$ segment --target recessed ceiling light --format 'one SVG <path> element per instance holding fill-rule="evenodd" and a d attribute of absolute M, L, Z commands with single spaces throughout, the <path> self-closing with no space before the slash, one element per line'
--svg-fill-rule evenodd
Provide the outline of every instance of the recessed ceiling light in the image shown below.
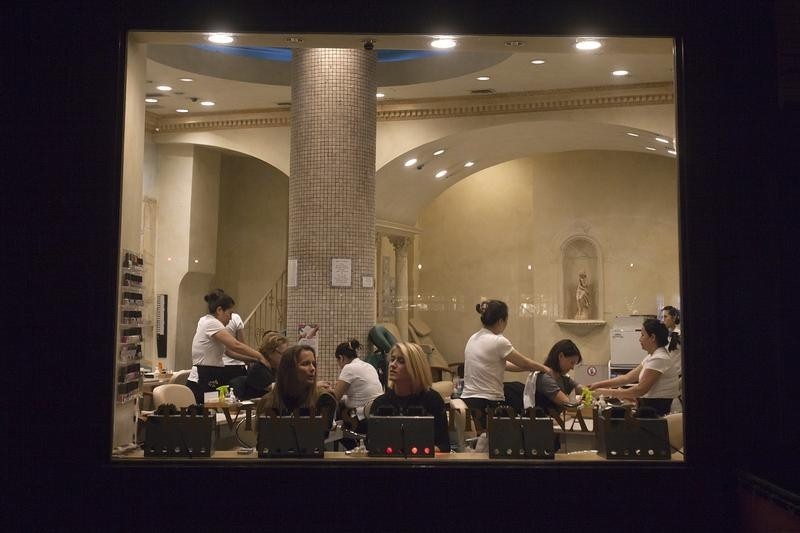
<path fill-rule="evenodd" d="M 656 137 L 655 140 L 662 143 L 667 144 L 669 144 L 670 141 L 667 139 L 660 137 Z"/>
<path fill-rule="evenodd" d="M 377 98 L 384 98 L 385 96 L 385 94 L 380 92 L 377 92 L 376 95 Z"/>
<path fill-rule="evenodd" d="M 437 156 L 442 154 L 446 151 L 443 149 L 439 149 L 432 154 L 435 156 Z"/>
<path fill-rule="evenodd" d="M 667 150 L 668 153 L 672 155 L 676 155 L 677 154 L 676 150 L 668 149 L 670 150 Z"/>
<path fill-rule="evenodd" d="M 181 113 L 187 113 L 190 111 L 187 109 L 182 108 L 180 109 L 176 109 L 176 112 Z"/>
<path fill-rule="evenodd" d="M 447 49 L 455 47 L 457 43 L 452 37 L 438 37 L 430 42 L 430 46 L 436 48 L 443 49 Z"/>
<path fill-rule="evenodd" d="M 416 158 L 412 158 L 408 160 L 404 163 L 404 165 L 405 167 L 409 167 L 417 163 L 417 159 Z"/>
<path fill-rule="evenodd" d="M 194 259 L 194 263 L 199 263 L 199 260 L 198 259 Z"/>
<path fill-rule="evenodd" d="M 172 89 L 172 87 L 167 85 L 160 85 L 156 87 L 157 90 L 162 91 L 171 91 Z"/>
<path fill-rule="evenodd" d="M 645 146 L 645 149 L 651 151 L 655 151 L 656 149 L 652 147 L 647 146 L 646 148 Z"/>
<path fill-rule="evenodd" d="M 220 44 L 228 44 L 234 41 L 232 34 L 228 33 L 213 33 L 208 36 L 208 40 L 213 43 Z"/>
<path fill-rule="evenodd" d="M 440 170 L 435 174 L 435 178 L 439 179 L 442 178 L 447 175 L 447 170 Z"/>
<path fill-rule="evenodd" d="M 612 75 L 614 76 L 621 77 L 626 76 L 630 74 L 628 70 L 620 69 L 621 70 L 616 70 L 612 71 Z"/>
<path fill-rule="evenodd" d="M 476 79 L 480 81 L 487 81 L 491 79 L 489 76 L 480 76 L 476 78 Z"/>
<path fill-rule="evenodd" d="M 209 107 L 215 105 L 215 102 L 211 101 L 203 101 L 199 103 L 203 106 Z"/>
<path fill-rule="evenodd" d="M 545 63 L 545 60 L 541 59 L 535 59 L 531 60 L 531 63 L 535 65 L 541 65 Z"/>
<path fill-rule="evenodd" d="M 639 135 L 639 134 L 632 132 L 626 132 L 626 135 L 634 137 L 638 137 Z"/>
<path fill-rule="evenodd" d="M 195 81 L 191 78 L 180 78 L 179 81 L 184 82 L 192 82 Z"/>
<path fill-rule="evenodd" d="M 464 164 L 464 167 L 468 167 L 466 168 L 473 166 L 475 163 L 473 161 L 469 161 Z"/>
<path fill-rule="evenodd" d="M 156 103 L 159 101 L 155 98 L 145 98 L 145 102 L 150 103 Z"/>
<path fill-rule="evenodd" d="M 579 50 L 585 51 L 590 50 L 594 50 L 598 49 L 603 45 L 600 41 L 594 38 L 581 38 L 576 42 L 575 47 Z"/>

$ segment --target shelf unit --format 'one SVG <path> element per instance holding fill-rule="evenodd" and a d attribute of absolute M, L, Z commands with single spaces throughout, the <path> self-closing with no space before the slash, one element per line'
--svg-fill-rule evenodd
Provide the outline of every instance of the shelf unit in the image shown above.
<path fill-rule="evenodd" d="M 120 272 L 119 281 L 120 285 L 117 321 L 117 330 L 115 388 L 115 444 L 136 443 L 136 412 L 142 391 L 142 382 L 141 361 L 143 357 L 143 329 L 148 324 L 143 320 L 144 304 L 144 260 L 141 254 L 128 250 L 122 250 L 120 260 Z"/>

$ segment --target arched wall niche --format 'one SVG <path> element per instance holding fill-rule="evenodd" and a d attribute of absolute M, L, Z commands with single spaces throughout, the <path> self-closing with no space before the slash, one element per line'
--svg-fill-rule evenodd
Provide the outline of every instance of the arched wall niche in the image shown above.
<path fill-rule="evenodd" d="M 603 296 L 603 269 L 602 250 L 597 240 L 586 233 L 569 236 L 561 245 L 559 270 L 560 274 L 560 306 L 562 319 L 584 321 L 597 321 L 602 320 L 604 307 Z M 578 295 L 578 286 L 582 279 L 583 285 Z"/>

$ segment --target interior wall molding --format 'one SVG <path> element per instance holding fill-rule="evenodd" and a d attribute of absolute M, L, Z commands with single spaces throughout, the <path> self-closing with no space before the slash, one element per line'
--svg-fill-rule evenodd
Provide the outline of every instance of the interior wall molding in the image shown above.
<path fill-rule="evenodd" d="M 377 121 L 415 120 L 497 115 L 598 108 L 673 104 L 674 100 L 674 88 L 671 82 L 616 86 L 609 86 L 524 92 L 394 101 L 378 104 Z M 274 109 L 242 111 L 234 113 L 206 114 L 189 117 L 163 116 L 147 113 L 145 124 L 148 131 L 155 134 L 231 129 L 277 127 L 288 127 L 291 122 L 291 110 L 284 108 Z"/>

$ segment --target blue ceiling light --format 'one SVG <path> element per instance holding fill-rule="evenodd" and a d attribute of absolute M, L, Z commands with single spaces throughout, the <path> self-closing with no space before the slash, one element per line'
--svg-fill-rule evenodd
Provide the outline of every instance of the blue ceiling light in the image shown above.
<path fill-rule="evenodd" d="M 268 47 L 225 46 L 209 44 L 197 44 L 193 46 L 204 51 L 214 52 L 269 61 L 290 62 L 292 57 L 292 48 Z M 378 62 L 385 63 L 420 59 L 445 54 L 446 52 L 431 50 L 378 50 Z"/>

